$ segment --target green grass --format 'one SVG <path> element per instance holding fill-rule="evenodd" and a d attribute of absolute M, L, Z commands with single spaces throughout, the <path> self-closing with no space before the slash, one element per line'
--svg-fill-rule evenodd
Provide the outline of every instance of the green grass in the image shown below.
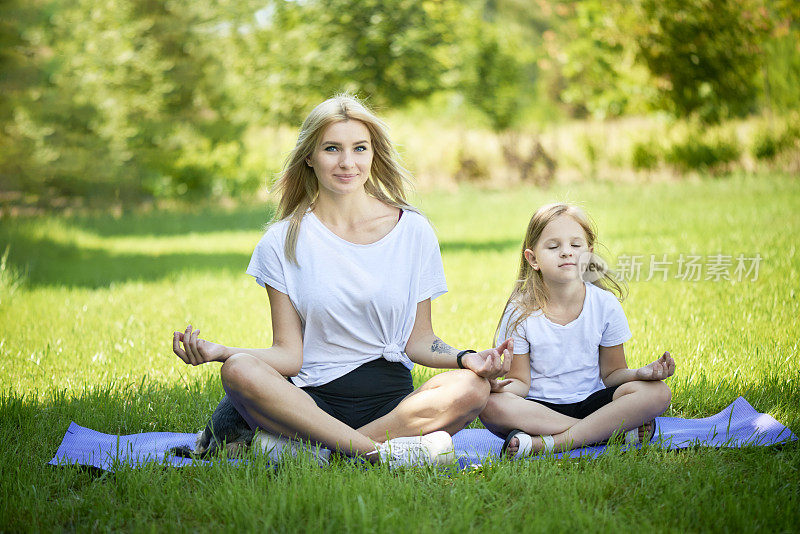
<path fill-rule="evenodd" d="M 171 332 L 190 322 L 211 339 L 236 345 L 269 346 L 267 295 L 243 271 L 269 213 L 262 206 L 242 209 L 137 213 L 121 215 L 46 216 L 0 219 L 0 282 L 0 516 L 0 530 L 194 530 L 243 528 L 276 531 L 461 531 L 505 528 L 548 532 L 569 530 L 794 531 L 800 519 L 800 448 L 796 443 L 773 449 L 612 452 L 596 461 L 503 462 L 446 476 L 425 470 L 394 472 L 340 463 L 322 471 L 299 459 L 272 471 L 255 460 L 247 467 L 121 469 L 111 475 L 44 465 L 53 455 L 70 421 L 107 433 L 159 431 L 194 432 L 202 426 L 222 393 L 216 365 L 188 368 L 171 353 Z M 635 337 L 626 345 L 630 366 L 642 365 L 668 349 L 678 360 L 669 415 L 696 417 L 715 413 L 741 395 L 797 432 L 800 428 L 800 318 L 800 182 L 793 176 L 759 175 L 643 185 L 599 183 L 560 185 L 548 191 L 526 188 L 497 191 L 464 188 L 456 193 L 426 193 L 415 200 L 435 224 L 440 240 L 450 292 L 433 303 L 434 329 L 454 346 L 488 347 L 515 273 L 519 243 L 532 210 L 546 201 L 567 200 L 582 204 L 597 222 L 611 265 L 619 256 L 665 254 L 674 262 L 679 255 L 761 255 L 757 280 L 691 282 L 673 278 L 678 266 L 672 264 L 670 280 L 630 281 L 630 296 L 623 304 Z M 418 384 L 433 371 L 416 369 Z"/>

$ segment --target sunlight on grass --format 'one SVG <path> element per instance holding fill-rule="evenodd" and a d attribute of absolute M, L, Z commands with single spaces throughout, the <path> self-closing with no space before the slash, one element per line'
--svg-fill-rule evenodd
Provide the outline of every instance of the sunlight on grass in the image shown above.
<path fill-rule="evenodd" d="M 622 455 L 612 453 L 594 462 L 502 462 L 447 477 L 424 471 L 389 474 L 343 463 L 325 471 L 295 463 L 273 471 L 254 465 L 239 470 L 221 464 L 213 469 L 122 469 L 110 480 L 77 470 L 45 468 L 70 420 L 104 432 L 125 434 L 149 431 L 194 432 L 203 425 L 223 393 L 215 363 L 195 368 L 184 365 L 171 351 L 171 332 L 190 323 L 210 339 L 237 346 L 269 346 L 271 339 L 266 293 L 243 271 L 269 213 L 261 207 L 198 215 L 186 213 L 71 217 L 53 215 L 3 220 L 0 229 L 0 251 L 7 250 L 0 272 L 0 435 L 10 451 L 0 466 L 3 481 L 0 500 L 27 504 L 0 512 L 0 524 L 46 530 L 69 527 L 76 517 L 107 529 L 141 529 L 159 517 L 178 517 L 186 530 L 235 525 L 248 529 L 287 524 L 311 515 L 325 515 L 332 525 L 396 530 L 411 518 L 425 530 L 490 528 L 496 524 L 486 512 L 502 501 L 502 517 L 517 516 L 553 530 L 615 528 L 630 524 L 647 525 L 654 510 L 693 498 L 684 515 L 669 522 L 677 530 L 691 529 L 704 520 L 735 528 L 749 520 L 733 509 L 750 509 L 762 523 L 784 531 L 793 513 L 777 517 L 763 512 L 766 501 L 790 511 L 797 494 L 784 485 L 799 469 L 797 449 L 738 451 L 699 450 L 676 455 L 653 450 Z M 641 365 L 670 349 L 679 365 L 670 382 L 674 399 L 667 415 L 702 417 L 715 413 L 739 396 L 796 430 L 800 424 L 799 301 L 800 186 L 793 177 L 756 176 L 643 186 L 601 183 L 562 185 L 546 191 L 523 187 L 504 191 L 464 188 L 457 193 L 427 193 L 413 200 L 430 218 L 439 236 L 450 292 L 433 302 L 434 328 L 443 339 L 458 347 L 486 348 L 489 344 L 515 275 L 522 236 L 531 213 L 542 203 L 564 199 L 582 204 L 597 221 L 604 252 L 611 265 L 627 255 L 655 256 L 760 254 L 758 279 L 686 281 L 675 277 L 675 264 L 666 279 L 629 281 L 630 296 L 623 303 L 634 337 L 625 347 L 631 367 Z M 437 371 L 416 367 L 413 374 L 417 385 Z M 531 515 L 531 508 L 562 510 L 554 516 Z M 578 500 L 586 506 L 581 514 L 566 513 Z M 528 492 L 530 487 L 558 487 L 554 492 Z M 383 501 L 404 502 L 404 508 L 382 506 Z M 715 516 L 720 501 L 729 512 Z"/>

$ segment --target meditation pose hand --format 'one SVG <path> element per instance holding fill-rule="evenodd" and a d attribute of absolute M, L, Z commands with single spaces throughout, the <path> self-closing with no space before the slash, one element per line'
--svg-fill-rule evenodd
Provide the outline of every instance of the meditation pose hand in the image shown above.
<path fill-rule="evenodd" d="M 673 375 L 675 371 L 675 362 L 669 352 L 665 352 L 659 359 L 641 368 L 637 369 L 636 374 L 636 379 L 641 380 L 663 380 Z"/>
<path fill-rule="evenodd" d="M 173 350 L 176 355 L 187 364 L 194 366 L 213 361 L 223 362 L 228 348 L 223 345 L 215 343 L 199 338 L 200 329 L 194 330 L 190 324 L 183 333 L 176 331 L 173 334 Z M 180 347 L 183 342 L 183 348 Z"/>

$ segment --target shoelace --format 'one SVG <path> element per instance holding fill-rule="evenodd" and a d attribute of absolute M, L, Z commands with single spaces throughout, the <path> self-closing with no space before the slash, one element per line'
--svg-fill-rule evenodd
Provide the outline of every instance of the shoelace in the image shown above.
<path fill-rule="evenodd" d="M 426 448 L 422 443 L 408 442 L 401 442 L 399 443 L 387 443 L 385 449 L 389 457 L 389 465 L 393 467 L 397 464 L 412 465 L 425 465 L 430 463 L 430 459 L 429 454 Z"/>

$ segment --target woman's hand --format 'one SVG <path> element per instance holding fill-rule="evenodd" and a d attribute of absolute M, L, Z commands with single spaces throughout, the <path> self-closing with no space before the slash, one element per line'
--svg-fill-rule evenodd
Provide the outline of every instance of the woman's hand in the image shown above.
<path fill-rule="evenodd" d="M 492 391 L 499 390 L 510 382 L 505 380 L 501 381 L 496 380 L 498 377 L 505 376 L 510 369 L 513 356 L 513 339 L 507 339 L 497 347 L 490 349 L 475 353 L 469 353 L 463 356 L 461 361 L 465 368 L 471 370 L 480 376 L 489 380 L 492 387 Z"/>
<path fill-rule="evenodd" d="M 200 330 L 193 330 L 190 324 L 183 333 L 175 331 L 173 335 L 173 350 L 176 355 L 187 364 L 194 366 L 213 361 L 223 361 L 226 354 L 226 346 L 204 340 L 198 337 Z M 180 347 L 182 342 L 183 348 Z"/>
<path fill-rule="evenodd" d="M 636 379 L 641 380 L 648 381 L 663 380 L 673 375 L 675 370 L 675 363 L 669 352 L 665 352 L 659 359 L 647 365 L 636 370 Z"/>

